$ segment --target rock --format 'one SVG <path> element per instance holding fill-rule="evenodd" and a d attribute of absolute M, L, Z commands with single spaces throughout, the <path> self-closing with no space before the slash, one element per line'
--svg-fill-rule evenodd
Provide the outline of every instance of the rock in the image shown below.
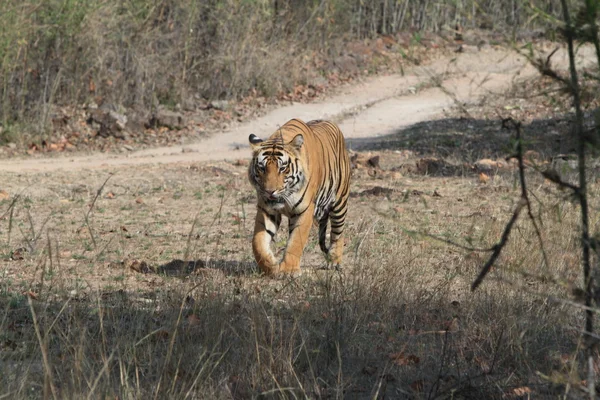
<path fill-rule="evenodd" d="M 380 158 L 379 154 L 368 159 L 368 162 L 367 160 L 368 165 L 374 168 L 380 168 L 379 161 L 380 163 Z"/>
<path fill-rule="evenodd" d="M 416 164 L 416 172 L 423 175 L 446 175 L 450 173 L 455 169 L 444 160 L 432 157 L 428 157 L 419 159 Z"/>
<path fill-rule="evenodd" d="M 577 171 L 578 167 L 578 160 L 576 154 L 560 154 L 554 157 L 553 156 L 551 163 L 551 167 L 563 173 L 572 172 Z"/>
<path fill-rule="evenodd" d="M 127 123 L 127 116 L 123 115 L 111 110 L 110 112 L 109 110 L 109 116 L 116 124 L 119 128 L 121 130 L 125 129 L 125 127 Z"/>
<path fill-rule="evenodd" d="M 149 113 L 142 111 L 133 111 L 133 110 L 128 113 L 128 117 L 126 123 L 126 129 L 132 132 L 143 132 L 147 125 L 151 117 Z"/>
<path fill-rule="evenodd" d="M 186 126 L 186 122 L 184 117 L 181 113 L 164 109 L 160 109 L 151 117 L 149 125 L 152 127 L 165 127 L 177 130 L 182 129 Z"/>
<path fill-rule="evenodd" d="M 223 111 L 227 109 L 229 105 L 229 101 L 225 100 L 215 100 L 210 102 L 210 107 L 215 109 Z"/>
<path fill-rule="evenodd" d="M 123 130 L 127 122 L 127 118 L 126 116 L 115 111 L 104 108 L 98 108 L 96 109 L 88 109 L 88 115 L 87 122 L 93 129 L 97 131 L 97 134 L 105 138 L 111 136 L 122 139 L 124 138 Z"/>
<path fill-rule="evenodd" d="M 355 74 L 359 72 L 359 69 L 357 61 L 354 57 L 348 55 L 344 55 L 334 59 L 333 64 L 340 72 L 345 73 Z"/>

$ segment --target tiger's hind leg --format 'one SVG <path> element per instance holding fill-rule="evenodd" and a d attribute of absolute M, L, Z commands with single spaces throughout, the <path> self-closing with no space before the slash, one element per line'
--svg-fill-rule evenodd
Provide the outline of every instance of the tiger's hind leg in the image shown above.
<path fill-rule="evenodd" d="M 342 236 L 344 231 L 347 209 L 347 197 L 341 201 L 340 207 L 336 207 L 329 213 L 330 227 L 331 225 L 330 236 L 330 245 L 328 253 L 329 259 L 332 265 L 336 268 L 340 267 L 342 260 L 344 241 Z"/>
<path fill-rule="evenodd" d="M 324 252 L 326 256 L 329 254 L 329 248 L 326 243 L 326 236 L 329 217 L 328 213 L 327 215 L 326 213 L 318 222 L 319 232 L 318 237 L 319 235 L 319 243 L 320 249 Z"/>

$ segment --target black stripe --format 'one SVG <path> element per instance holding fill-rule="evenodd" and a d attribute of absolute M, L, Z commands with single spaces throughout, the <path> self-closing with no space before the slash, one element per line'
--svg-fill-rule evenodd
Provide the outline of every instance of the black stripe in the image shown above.
<path fill-rule="evenodd" d="M 295 219 L 299 217 L 307 211 L 307 210 L 310 206 L 310 203 L 304 210 L 300 212 L 295 214 L 292 218 L 293 219 Z"/>
<path fill-rule="evenodd" d="M 333 223 L 332 221 L 331 226 L 332 230 L 338 228 L 343 227 L 345 225 L 345 221 L 341 221 L 343 222 Z"/>
<path fill-rule="evenodd" d="M 277 215 L 270 214 L 269 212 L 260 206 L 257 206 L 258 208 L 259 209 L 268 216 L 271 221 L 272 222 L 277 220 Z"/>
<path fill-rule="evenodd" d="M 275 233 L 267 229 L 266 228 L 266 232 L 271 236 L 271 239 L 273 239 L 275 235 Z"/>
<path fill-rule="evenodd" d="M 347 209 L 340 214 L 331 213 L 331 217 L 332 221 L 338 221 L 345 218 L 345 217 L 347 213 Z"/>
<path fill-rule="evenodd" d="M 334 214 L 338 214 L 346 207 L 348 198 L 341 197 L 334 205 L 332 212 Z M 340 205 L 340 203 L 343 199 L 343 201 Z"/>
<path fill-rule="evenodd" d="M 291 208 L 294 209 L 300 204 L 301 204 L 308 189 L 309 188 L 310 180 L 309 180 L 306 185 L 305 189 L 301 197 L 297 203 Z"/>

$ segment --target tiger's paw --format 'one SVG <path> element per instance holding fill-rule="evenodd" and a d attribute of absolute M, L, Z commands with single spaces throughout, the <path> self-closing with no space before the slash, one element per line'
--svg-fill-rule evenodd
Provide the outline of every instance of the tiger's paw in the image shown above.
<path fill-rule="evenodd" d="M 341 261 L 340 257 L 335 257 L 333 254 L 329 253 L 325 255 L 325 263 L 321 269 L 328 270 L 334 270 L 339 271 L 342 269 L 341 265 Z"/>
<path fill-rule="evenodd" d="M 291 277 L 295 278 L 300 276 L 302 273 L 302 271 L 298 265 L 288 265 L 284 262 L 283 262 L 278 265 L 278 267 L 273 275 L 274 277 L 281 278 Z"/>

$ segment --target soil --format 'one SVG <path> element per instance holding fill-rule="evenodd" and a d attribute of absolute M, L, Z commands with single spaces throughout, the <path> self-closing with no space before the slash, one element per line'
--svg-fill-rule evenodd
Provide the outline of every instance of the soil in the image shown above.
<path fill-rule="evenodd" d="M 414 67 L 403 74 L 395 74 L 370 78 L 354 85 L 345 87 L 338 92 L 313 103 L 295 103 L 275 109 L 254 120 L 236 125 L 227 130 L 191 144 L 162 147 L 116 154 L 99 153 L 88 155 L 71 154 L 55 157 L 5 159 L 0 161 L 0 170 L 18 172 L 46 172 L 63 169 L 68 170 L 130 165 L 243 159 L 249 156 L 247 141 L 250 132 L 265 137 L 291 118 L 311 119 L 330 119 L 336 121 L 349 141 L 349 148 L 358 150 L 367 148 L 374 139 L 393 134 L 409 126 L 428 121 L 434 121 L 447 117 L 449 112 L 464 111 L 464 106 L 483 103 L 505 92 L 517 82 L 537 77 L 538 73 L 524 58 L 510 49 L 488 46 L 481 48 L 463 46 L 461 52 L 439 58 L 426 66 Z M 553 65 L 566 68 L 566 53 L 563 49 L 553 56 Z M 593 60 L 591 49 L 583 48 L 580 54 L 582 61 Z"/>
<path fill-rule="evenodd" d="M 172 360 L 189 359 L 189 349 L 211 348 L 211 335 L 224 337 L 228 352 L 220 368 L 245 380 L 255 347 L 286 353 L 290 343 L 275 345 L 267 338 L 307 333 L 307 364 L 338 379 L 331 360 L 340 358 L 353 380 L 344 393 L 346 398 L 364 398 L 367 389 L 385 383 L 382 393 L 391 399 L 407 391 L 439 387 L 440 393 L 463 393 L 465 398 L 490 398 L 529 390 L 541 396 L 554 390 L 555 383 L 540 379 L 564 368 L 563 359 L 573 359 L 581 322 L 567 303 L 550 303 L 549 298 L 569 298 L 570 289 L 580 281 L 579 216 L 566 193 L 528 167 L 527 177 L 546 248 L 542 258 L 536 234 L 525 216 L 520 219 L 508 245 L 481 291 L 471 293 L 470 286 L 490 253 L 480 250 L 494 248 L 521 195 L 514 168 L 509 162 L 511 131 L 502 128 L 502 118 L 522 119 L 527 142 L 527 165 L 552 161 L 563 152 L 561 174 L 570 167 L 569 118 L 559 112 L 560 93 L 532 98 L 530 94 L 548 91 L 548 83 L 541 84 L 536 71 L 512 51 L 493 47 L 463 47 L 463 51 L 400 74 L 371 78 L 311 104 L 291 104 L 193 144 L 149 149 L 124 153 L 18 158 L 0 160 L 0 287 L 11 321 L 0 345 L 8 359 L 30 366 L 29 350 L 36 341 L 25 298 L 32 299 L 45 323 L 72 335 L 51 343 L 55 365 L 71 373 L 81 361 L 62 351 L 63 343 L 80 343 L 79 329 L 94 320 L 100 303 L 107 305 L 106 323 L 116 343 L 124 343 L 120 354 L 163 356 L 171 330 L 185 311 L 184 331 Z M 324 260 L 313 231 L 302 257 L 302 276 L 294 280 L 272 280 L 260 275 L 253 260 L 251 245 L 256 199 L 246 174 L 249 155 L 247 137 L 252 132 L 264 137 L 292 117 L 306 119 L 329 118 L 339 123 L 352 151 L 351 203 L 347 221 L 344 265 L 341 271 L 323 270 Z M 98 343 L 93 339 L 86 351 L 92 378 L 104 374 L 105 354 L 97 356 Z M 446 371 L 442 382 L 440 360 L 460 360 L 460 366 Z M 349 343 L 327 351 L 331 331 Z M 283 225 L 275 238 L 279 255 L 284 249 L 287 229 Z M 40 388 L 45 379 L 32 368 L 26 378 Z M 590 173 L 590 193 L 598 193 L 598 173 Z M 563 49 L 553 57 L 555 66 L 566 67 Z M 143 375 L 142 387 L 157 385 L 152 373 Z M 590 207 L 599 209 L 597 197 L 592 197 Z M 90 307 L 78 317 L 77 307 Z M 509 383 L 498 389 L 500 379 Z"/>

